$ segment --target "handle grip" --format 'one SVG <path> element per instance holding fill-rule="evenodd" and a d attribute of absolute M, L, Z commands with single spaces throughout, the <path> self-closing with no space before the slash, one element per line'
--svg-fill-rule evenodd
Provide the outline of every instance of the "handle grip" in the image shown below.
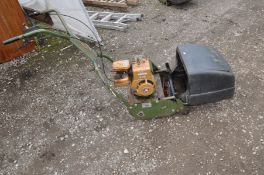
<path fill-rule="evenodd" d="M 15 37 L 10 38 L 4 41 L 3 42 L 4 45 L 7 45 L 12 43 L 21 39 L 19 36 L 15 36 Z"/>

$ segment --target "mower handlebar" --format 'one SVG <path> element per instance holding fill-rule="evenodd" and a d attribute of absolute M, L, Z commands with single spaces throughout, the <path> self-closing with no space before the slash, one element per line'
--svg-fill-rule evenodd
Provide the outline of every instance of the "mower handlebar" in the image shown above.
<path fill-rule="evenodd" d="M 12 43 L 21 39 L 21 37 L 20 36 L 17 36 L 10 38 L 4 41 L 3 42 L 4 45 L 7 45 Z"/>

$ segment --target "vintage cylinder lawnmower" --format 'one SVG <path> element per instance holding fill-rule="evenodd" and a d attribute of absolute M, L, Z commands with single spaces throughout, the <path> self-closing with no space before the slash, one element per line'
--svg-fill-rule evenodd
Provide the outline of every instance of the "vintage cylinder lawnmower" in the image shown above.
<path fill-rule="evenodd" d="M 215 102 L 230 98 L 234 95 L 235 85 L 235 78 L 228 64 L 221 54 L 214 49 L 202 45 L 190 44 L 182 45 L 177 47 L 175 56 L 176 62 L 176 66 L 172 68 L 165 62 L 166 69 L 162 70 L 157 67 L 151 60 L 147 58 L 131 60 L 120 60 L 114 61 L 108 57 L 101 54 L 96 54 L 87 44 L 71 33 L 66 24 L 62 21 L 66 29 L 67 33 L 63 32 L 55 31 L 46 27 L 35 26 L 22 35 L 4 41 L 3 44 L 8 44 L 18 40 L 24 39 L 41 34 L 47 34 L 63 38 L 68 40 L 81 51 L 91 62 L 95 68 L 95 70 L 107 89 L 115 96 L 120 99 L 127 108 L 131 115 L 138 119 L 151 119 L 159 117 L 168 116 L 184 111 L 189 106 Z M 112 62 L 112 70 L 115 74 L 111 84 L 108 78 L 101 69 L 98 60 L 106 58 Z M 123 94 L 118 93 L 115 88 L 128 86 L 128 96 L 126 99 Z M 49 11 L 50 12 L 57 13 L 54 11 Z"/>

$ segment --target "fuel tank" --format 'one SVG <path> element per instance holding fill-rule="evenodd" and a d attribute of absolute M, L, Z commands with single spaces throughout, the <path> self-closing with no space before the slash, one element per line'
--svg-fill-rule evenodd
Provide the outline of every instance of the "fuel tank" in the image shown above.
<path fill-rule="evenodd" d="M 172 78 L 176 78 L 179 72 L 184 72 L 185 80 L 185 88 L 182 94 L 180 95 L 183 101 L 189 105 L 198 105 L 202 104 L 215 102 L 233 97 L 235 90 L 235 77 L 229 65 L 222 55 L 216 50 L 212 48 L 203 45 L 189 44 L 179 46 L 176 50 L 176 57 L 177 65 L 175 69 L 172 74 Z"/>

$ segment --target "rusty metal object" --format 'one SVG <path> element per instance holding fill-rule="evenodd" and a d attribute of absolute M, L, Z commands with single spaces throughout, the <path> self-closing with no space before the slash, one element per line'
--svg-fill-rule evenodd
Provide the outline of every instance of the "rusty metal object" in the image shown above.
<path fill-rule="evenodd" d="M 0 3 L 0 43 L 5 40 L 9 38 L 17 35 L 21 35 L 24 31 L 26 27 L 26 20 L 24 16 L 23 12 L 17 0 L 1 0 Z M 33 50 L 35 44 L 31 42 L 32 43 L 27 43 L 25 44 L 24 45 L 22 41 L 17 41 L 9 45 L 4 45 L 0 44 L 0 63 L 3 63 L 12 60 L 29 52 Z"/>

